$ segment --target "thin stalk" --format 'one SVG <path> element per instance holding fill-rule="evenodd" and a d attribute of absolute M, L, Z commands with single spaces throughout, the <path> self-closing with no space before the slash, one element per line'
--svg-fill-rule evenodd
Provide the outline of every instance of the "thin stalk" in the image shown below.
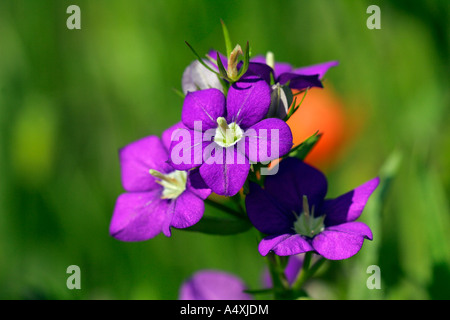
<path fill-rule="evenodd" d="M 315 274 L 315 273 L 325 261 L 326 259 L 322 258 L 316 262 L 313 266 L 309 265 L 311 264 L 312 253 L 308 251 L 305 255 L 303 266 L 301 271 L 294 282 L 292 286 L 293 290 L 295 291 L 299 291 L 307 280 Z"/>
<path fill-rule="evenodd" d="M 306 252 L 304 257 L 302 269 L 301 270 L 294 282 L 292 287 L 297 290 L 300 289 L 308 277 L 308 273 L 311 261 L 312 256 L 312 252 Z"/>
<path fill-rule="evenodd" d="M 256 294 L 262 294 L 273 293 L 274 291 L 274 289 L 272 288 L 267 288 L 265 289 L 259 289 L 251 290 L 253 289 L 245 290 L 243 291 L 246 293 L 255 295 Z"/>
<path fill-rule="evenodd" d="M 235 194 L 237 195 L 231 197 L 231 200 L 235 202 L 238 207 L 238 208 L 242 215 L 246 215 L 245 206 L 245 204 L 243 204 L 243 199 L 240 193 Z"/>
<path fill-rule="evenodd" d="M 275 299 L 283 299 L 283 293 L 290 291 L 289 284 L 286 277 L 283 269 L 281 268 L 279 258 L 276 254 L 271 253 L 265 257 L 268 264 L 269 270 L 271 277 L 273 286 L 273 290 Z"/>

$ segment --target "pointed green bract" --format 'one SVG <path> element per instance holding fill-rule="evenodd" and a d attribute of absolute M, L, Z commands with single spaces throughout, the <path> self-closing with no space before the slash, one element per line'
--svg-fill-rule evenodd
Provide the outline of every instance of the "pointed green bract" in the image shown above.
<path fill-rule="evenodd" d="M 232 46 L 228 30 L 223 20 L 221 20 L 222 28 L 225 42 L 227 58 L 228 56 L 229 58 L 232 51 Z"/>
<path fill-rule="evenodd" d="M 303 102 L 305 98 L 308 91 L 308 89 L 306 89 L 302 98 L 299 104 L 297 106 L 296 100 L 297 102 L 297 98 L 296 96 L 300 93 L 293 95 L 291 91 L 291 96 L 293 99 L 293 104 L 288 114 L 284 120 L 286 121 L 296 112 Z M 287 88 L 289 87 L 287 86 L 286 86 Z"/>
<path fill-rule="evenodd" d="M 175 93 L 176 94 L 182 98 L 183 99 L 185 98 L 185 94 L 183 92 L 176 88 L 172 88 L 172 89 Z"/>
<path fill-rule="evenodd" d="M 199 62 L 206 68 L 210 71 L 216 74 L 218 74 L 217 71 L 214 70 L 206 64 L 200 56 L 194 49 L 186 40 L 185 42 L 187 45 L 191 50 L 194 54 Z"/>
<path fill-rule="evenodd" d="M 244 58 L 243 65 L 240 70 L 238 75 L 238 79 L 242 77 L 247 71 L 249 66 L 250 54 L 249 42 L 247 41 L 246 47 L 244 53 Z"/>
<path fill-rule="evenodd" d="M 309 137 L 303 142 L 297 146 L 292 149 L 285 157 L 295 157 L 301 160 L 304 160 L 309 153 L 316 144 L 320 139 L 322 135 L 322 134 L 317 131 L 316 133 Z"/>

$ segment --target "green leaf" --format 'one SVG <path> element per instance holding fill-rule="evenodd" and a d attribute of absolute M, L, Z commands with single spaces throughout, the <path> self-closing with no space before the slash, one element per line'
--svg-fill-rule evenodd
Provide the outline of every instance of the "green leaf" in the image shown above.
<path fill-rule="evenodd" d="M 303 142 L 297 146 L 292 149 L 285 157 L 289 156 L 291 157 L 295 157 L 301 160 L 304 160 L 309 153 L 316 144 L 320 139 L 322 135 L 322 134 L 317 131 L 316 133 L 309 137 Z"/>
<path fill-rule="evenodd" d="M 210 71 L 218 75 L 218 72 L 214 70 L 204 62 L 202 58 L 200 56 L 194 49 L 186 40 L 185 42 L 187 45 L 191 50 L 194 54 L 199 62 L 206 68 Z"/>
<path fill-rule="evenodd" d="M 242 219 L 223 218 L 215 217 L 206 217 L 204 216 L 198 223 L 191 227 L 179 230 L 199 232 L 207 234 L 220 235 L 232 235 L 240 233 L 247 231 L 252 228 L 252 224 L 246 220 Z"/>
<path fill-rule="evenodd" d="M 230 57 L 230 55 L 232 51 L 232 46 L 228 30 L 223 20 L 221 20 L 222 28 L 225 42 L 226 48 L 227 57 Z"/>

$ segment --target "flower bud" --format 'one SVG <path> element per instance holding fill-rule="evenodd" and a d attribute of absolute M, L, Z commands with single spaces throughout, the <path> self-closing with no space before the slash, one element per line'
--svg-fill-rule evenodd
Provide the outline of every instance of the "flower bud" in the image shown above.
<path fill-rule="evenodd" d="M 284 119 L 288 112 L 290 105 L 292 104 L 293 96 L 290 88 L 286 86 L 282 86 L 278 83 L 271 86 L 271 103 L 266 118 L 275 118 Z"/>
<path fill-rule="evenodd" d="M 236 46 L 230 54 L 230 56 L 228 59 L 228 68 L 227 73 L 229 78 L 233 80 L 237 78 L 238 74 L 237 65 L 239 60 L 239 56 L 244 54 L 243 53 L 242 48 L 241 49 L 240 45 L 236 45 Z"/>

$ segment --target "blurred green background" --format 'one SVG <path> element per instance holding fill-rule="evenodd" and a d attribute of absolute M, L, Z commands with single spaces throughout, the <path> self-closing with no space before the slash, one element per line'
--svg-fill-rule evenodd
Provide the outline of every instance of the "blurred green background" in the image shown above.
<path fill-rule="evenodd" d="M 300 66 L 337 59 L 341 65 L 329 71 L 325 84 L 333 87 L 348 113 L 364 118 L 362 126 L 343 156 L 326 170 L 330 186 L 329 196 L 339 195 L 380 173 L 390 187 L 374 195 L 362 217 L 373 229 L 375 240 L 365 243 L 359 255 L 345 261 L 329 263 L 318 279 L 308 284 L 312 297 L 336 299 L 448 299 L 450 295 L 450 259 L 449 206 L 450 184 L 449 51 L 449 1 L 366 1 L 336 0 L 294 1 L 229 0 L 211 1 L 138 0 L 54 1 L 2 0 L 0 4 L 0 299 L 177 299 L 180 283 L 196 271 L 207 268 L 226 270 L 240 276 L 254 289 L 259 288 L 265 260 L 257 253 L 255 233 L 251 231 L 234 236 L 222 237 L 175 230 L 170 239 L 161 235 L 143 243 L 122 243 L 109 236 L 108 229 L 116 198 L 122 191 L 117 151 L 121 147 L 146 135 L 157 135 L 180 118 L 182 101 L 171 88 L 180 89 L 183 70 L 194 58 L 184 42 L 188 40 L 201 54 L 214 47 L 224 52 L 220 18 L 225 21 L 234 42 L 243 44 L 249 39 L 254 55 L 274 51 L 277 60 Z M 368 30 L 366 7 L 375 3 L 381 7 L 381 30 Z M 380 265 L 382 290 L 368 290 L 366 285 L 368 265 Z M 81 7 L 81 30 L 68 30 L 66 9 L 71 3 Z M 81 268 L 81 290 L 68 290 L 66 268 L 74 264 Z"/>

